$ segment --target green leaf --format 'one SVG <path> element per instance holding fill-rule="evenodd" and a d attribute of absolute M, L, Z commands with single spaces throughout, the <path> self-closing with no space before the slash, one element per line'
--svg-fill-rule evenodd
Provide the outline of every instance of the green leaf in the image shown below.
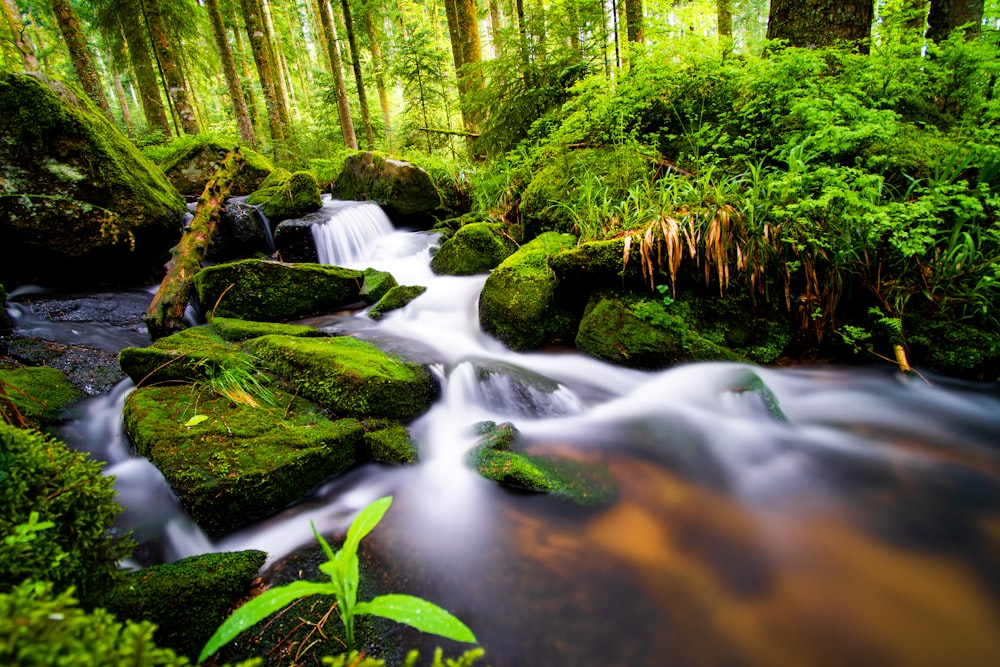
<path fill-rule="evenodd" d="M 322 537 L 315 526 L 314 522 L 310 521 L 310 525 L 315 538 L 317 539 L 328 559 L 331 563 L 335 561 L 335 555 L 327 541 Z"/>
<path fill-rule="evenodd" d="M 203 648 L 197 662 L 200 663 L 237 637 L 241 633 L 266 617 L 300 598 L 315 594 L 331 594 L 330 584 L 301 581 L 296 581 L 284 586 L 271 589 L 254 598 L 236 610 L 216 631 Z"/>
<path fill-rule="evenodd" d="M 448 611 L 424 599 L 414 596 L 398 594 L 390 594 L 377 597 L 370 601 L 357 604 L 354 614 L 370 614 L 408 625 L 424 632 L 434 634 L 460 642 L 476 643 L 477 639 L 468 627 Z"/>
<path fill-rule="evenodd" d="M 197 425 L 209 419 L 208 415 L 195 415 L 189 419 L 184 425 L 188 427 L 192 427 Z"/>
<path fill-rule="evenodd" d="M 342 550 L 344 554 L 355 555 L 360 541 L 373 530 L 385 514 L 392 502 L 392 496 L 385 496 L 374 501 L 361 510 L 354 520 L 349 528 Z"/>

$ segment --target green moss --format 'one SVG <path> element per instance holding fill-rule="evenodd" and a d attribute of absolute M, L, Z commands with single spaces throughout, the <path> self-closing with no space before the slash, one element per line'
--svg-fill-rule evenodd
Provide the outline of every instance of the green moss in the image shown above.
<path fill-rule="evenodd" d="M 249 259 L 207 267 L 194 276 L 193 285 L 198 300 L 206 310 L 214 308 L 214 315 L 254 321 L 277 321 L 301 318 L 326 312 L 359 302 L 364 274 L 359 271 L 317 264 L 303 263 L 293 265 L 254 259 Z"/>
<path fill-rule="evenodd" d="M 248 196 L 247 203 L 254 205 L 259 205 L 263 204 L 276 194 L 277 189 L 285 185 L 289 180 L 291 176 L 291 172 L 282 167 L 277 167 L 261 182 L 257 189 Z"/>
<path fill-rule="evenodd" d="M 274 372 L 295 386 L 299 394 L 328 406 L 339 415 L 360 417 L 385 417 L 401 421 L 409 421 L 427 410 L 439 393 L 438 384 L 427 367 L 399 359 L 380 350 L 370 343 L 348 337 L 322 338 L 295 338 L 284 336 L 266 336 L 247 342 L 245 349 L 259 358 Z"/>
<path fill-rule="evenodd" d="M 186 329 L 158 340 L 150 346 L 143 348 L 123 348 L 119 354 L 119 364 L 122 370 L 138 386 L 169 382 L 191 382 L 206 379 L 211 371 L 225 367 L 243 367 L 249 362 L 236 346 L 227 342 L 206 325 Z"/>
<path fill-rule="evenodd" d="M 374 303 L 380 300 L 391 289 L 398 285 L 397 281 L 391 273 L 390 273 L 369 268 L 364 270 L 364 283 L 359 294 L 366 303 Z"/>
<path fill-rule="evenodd" d="M 280 405 L 246 408 L 219 396 L 206 396 L 187 386 L 139 388 L 129 395 L 123 412 L 125 431 L 138 451 L 158 467 L 190 515 L 211 535 L 221 535 L 241 525 L 270 515 L 301 497 L 324 480 L 352 465 L 363 435 L 361 424 L 353 419 L 328 420 L 314 404 L 302 398 L 280 397 Z M 208 418 L 191 426 L 186 425 L 195 414 Z"/>
<path fill-rule="evenodd" d="M 497 267 L 488 278 L 480 295 L 480 321 L 483 329 L 514 350 L 526 350 L 571 338 L 577 321 L 573 312 L 557 298 L 558 279 L 548 265 L 549 258 L 561 250 L 573 247 L 575 239 L 571 234 L 545 233 L 521 248 Z"/>
<path fill-rule="evenodd" d="M 184 135 L 173 140 L 162 152 L 157 162 L 168 179 L 181 193 L 190 196 L 197 196 L 201 195 L 207 182 L 212 178 L 222 158 L 235 148 L 239 148 L 244 160 L 244 165 L 232 181 L 231 194 L 236 196 L 247 195 L 255 191 L 274 169 L 268 158 L 253 150 L 223 139 L 207 135 Z"/>
<path fill-rule="evenodd" d="M 524 491 L 554 495 L 584 506 L 607 505 L 617 497 L 617 486 L 609 471 L 601 465 L 590 465 L 575 461 L 538 456 L 512 451 L 519 439 L 519 431 L 510 423 L 483 422 L 476 427 L 481 436 L 479 443 L 468 455 L 469 464 L 482 476 L 505 486 Z"/>
<path fill-rule="evenodd" d="M 368 311 L 368 316 L 375 321 L 380 320 L 384 315 L 387 312 L 401 308 L 405 306 L 425 292 L 427 288 L 424 286 L 398 286 L 398 285 L 388 290 L 384 296 Z"/>
<path fill-rule="evenodd" d="M 382 420 L 366 422 L 366 432 L 364 437 L 365 457 L 376 462 L 386 464 L 412 464 L 418 460 L 418 451 L 410 436 L 409 432 L 403 425 Z"/>
<path fill-rule="evenodd" d="M 6 537 L 0 541 L 0 592 L 7 592 L 26 579 L 52 582 L 58 591 L 74 586 L 82 599 L 89 603 L 95 603 L 119 578 L 118 561 L 131 554 L 132 542 L 110 538 L 108 532 L 121 508 L 116 504 L 112 478 L 101 475 L 102 464 L 56 440 L 35 431 L 19 429 L 0 422 L 0 534 Z M 26 533 L 23 539 L 15 538 L 20 532 L 17 527 L 32 524 L 40 527 Z M 46 521 L 54 524 L 44 528 Z"/>
<path fill-rule="evenodd" d="M 70 404 L 84 398 L 84 393 L 70 383 L 63 372 L 54 368 L 42 367 L 14 367 L 0 369 L 0 416 L 14 424 L 20 421 L 11 413 L 15 411 L 33 426 L 40 428 L 54 424 L 60 420 L 64 409 Z"/>
<path fill-rule="evenodd" d="M 638 251 L 633 251 L 628 264 L 624 264 L 625 239 L 613 239 L 584 243 L 556 254 L 550 258 L 549 265 L 560 281 L 586 290 L 601 289 L 621 289 L 627 287 L 641 288 L 645 283 L 642 272 Z"/>
<path fill-rule="evenodd" d="M 265 335 L 276 334 L 294 336 L 324 336 L 323 332 L 309 326 L 267 322 L 256 322 L 224 317 L 213 317 L 209 325 L 212 331 L 222 339 L 228 342 L 238 343 Z"/>
<path fill-rule="evenodd" d="M 459 275 L 471 275 L 489 272 L 517 250 L 517 244 L 506 234 L 504 225 L 481 222 L 464 225 L 450 238 L 444 242 L 434 255 L 431 262 L 431 268 L 436 274 Z"/>
<path fill-rule="evenodd" d="M 157 626 L 153 637 L 158 645 L 170 648 L 192 659 L 196 659 L 205 643 L 225 619 L 236 602 L 247 595 L 267 557 L 265 552 L 253 550 L 228 553 L 212 553 L 194 556 L 169 564 L 155 565 L 139 571 L 129 572 L 104 603 L 105 607 L 119 618 L 134 621 L 149 621 Z"/>
<path fill-rule="evenodd" d="M 969 379 L 989 381 L 1000 380 L 1000 336 L 962 322 L 929 320 L 916 316 L 905 318 L 903 329 L 907 334 L 910 363 L 920 367 L 925 367 L 937 372 Z"/>

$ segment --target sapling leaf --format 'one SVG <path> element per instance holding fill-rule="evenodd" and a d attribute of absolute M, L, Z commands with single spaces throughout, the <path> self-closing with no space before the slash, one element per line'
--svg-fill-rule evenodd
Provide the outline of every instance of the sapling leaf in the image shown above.
<path fill-rule="evenodd" d="M 355 609 L 355 614 L 368 614 L 381 617 L 411 626 L 421 631 L 437 635 L 460 642 L 476 643 L 477 639 L 469 628 L 461 621 L 442 607 L 418 597 L 404 594 L 387 594 L 375 598 L 369 601 L 358 603 Z"/>
<path fill-rule="evenodd" d="M 209 419 L 208 415 L 193 415 L 190 419 L 186 421 L 184 425 L 188 427 L 192 427 L 197 425 Z"/>
<path fill-rule="evenodd" d="M 348 530 L 342 552 L 346 554 L 355 555 L 361 540 L 372 531 L 381 520 L 392 502 L 392 496 L 385 496 L 374 501 L 361 510 L 352 523 Z"/>
<path fill-rule="evenodd" d="M 241 633 L 266 617 L 300 598 L 315 594 L 328 594 L 332 592 L 329 584 L 303 581 L 296 581 L 281 587 L 270 589 L 259 595 L 237 609 L 216 631 L 208 641 L 200 654 L 197 662 L 200 663 L 237 637 Z"/>
<path fill-rule="evenodd" d="M 335 559 L 335 555 L 331 547 L 318 531 L 315 526 L 314 522 L 310 521 L 310 525 L 314 536 L 317 540 L 327 557 L 329 562 L 333 562 Z"/>

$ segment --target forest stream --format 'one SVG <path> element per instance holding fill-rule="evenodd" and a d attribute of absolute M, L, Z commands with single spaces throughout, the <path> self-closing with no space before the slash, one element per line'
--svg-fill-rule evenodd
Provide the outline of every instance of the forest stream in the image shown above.
<path fill-rule="evenodd" d="M 689 364 L 654 373 L 613 366 L 565 349 L 516 354 L 479 330 L 476 302 L 486 276 L 435 276 L 428 266 L 437 236 L 397 229 L 371 204 L 345 208 L 327 201 L 331 222 L 313 227 L 321 262 L 390 271 L 401 284 L 428 286 L 427 293 L 376 322 L 359 309 L 302 321 L 328 332 L 368 339 L 430 365 L 440 377 L 443 393 L 431 410 L 409 425 L 422 461 L 406 468 L 366 464 L 332 480 L 277 516 L 211 542 L 183 512 L 157 469 L 132 453 L 120 430 L 121 406 L 132 382 L 78 404 L 59 437 L 107 462 L 125 510 L 118 524 L 135 532 L 146 553 L 167 562 L 198 553 L 256 548 L 269 552 L 268 565 L 313 542 L 310 520 L 326 535 L 345 530 L 357 510 L 381 495 L 394 495 L 394 505 L 370 538 L 397 568 L 406 593 L 420 594 L 452 611 L 476 633 L 490 665 L 658 666 L 671 665 L 996 665 L 1000 650 L 1000 394 L 996 386 L 900 375 L 894 366 L 765 368 L 729 363 Z M 476 440 L 476 422 L 514 423 L 528 452 L 604 465 L 617 483 L 617 498 L 607 507 L 580 507 L 555 497 L 511 492 L 481 478 L 464 463 Z M 97 331 L 77 322 L 69 333 L 21 315 L 14 326 L 42 338 L 93 336 L 115 347 L 137 344 L 134 332 Z"/>

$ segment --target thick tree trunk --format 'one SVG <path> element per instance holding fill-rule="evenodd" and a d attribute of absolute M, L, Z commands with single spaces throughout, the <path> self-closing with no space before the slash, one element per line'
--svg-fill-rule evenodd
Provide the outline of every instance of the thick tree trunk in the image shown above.
<path fill-rule="evenodd" d="M 984 0 L 931 0 L 928 18 L 927 38 L 939 43 L 945 40 L 953 30 L 968 24 L 964 32 L 967 40 L 971 40 L 981 34 L 984 9 Z"/>
<path fill-rule="evenodd" d="M 350 110 L 336 35 L 334 31 L 330 5 L 328 0 L 317 0 L 317 9 L 322 27 L 327 55 L 331 74 L 334 78 L 339 116 L 345 145 L 353 150 L 358 148 L 354 126 Z"/>
<path fill-rule="evenodd" d="M 144 25 L 141 21 L 129 21 L 121 20 L 121 26 L 128 49 L 130 61 L 138 88 L 140 101 L 147 124 L 150 129 L 160 131 L 166 139 L 172 136 L 170 125 L 161 96 L 152 54 Z"/>
<path fill-rule="evenodd" d="M 230 4 L 230 25 L 236 50 L 234 54 L 239 66 L 241 75 L 241 83 L 253 127 L 255 128 L 255 136 L 260 134 L 262 120 L 253 85 L 253 76 L 242 37 L 243 31 L 241 30 L 239 18 L 241 9 L 236 2 Z"/>
<path fill-rule="evenodd" d="M 206 5 L 218 54 L 220 58 L 227 87 L 232 104 L 240 138 L 251 147 L 255 146 L 255 137 L 232 52 L 230 48 L 227 35 L 217 0 L 206 0 Z"/>
<path fill-rule="evenodd" d="M 194 217 L 184 232 L 180 241 L 171 251 L 172 257 L 166 266 L 166 273 L 144 316 L 151 337 L 155 340 L 185 328 L 183 316 L 190 297 L 193 277 L 202 269 L 202 261 L 210 243 L 219 219 L 220 211 L 229 193 L 234 179 L 244 164 L 244 158 L 237 148 L 226 155 L 212 179 L 207 183 L 197 205 Z"/>
<path fill-rule="evenodd" d="M 792 46 L 803 47 L 821 47 L 843 42 L 854 43 L 860 52 L 868 53 L 871 29 L 874 13 L 874 0 L 772 0 L 768 23 L 767 38 L 785 40 Z"/>
<path fill-rule="evenodd" d="M 275 92 L 278 105 L 278 111 L 282 121 L 286 145 L 292 142 L 292 131 L 291 118 L 289 114 L 291 91 L 290 78 L 286 78 L 287 68 L 280 42 L 276 38 L 269 3 L 265 0 L 255 0 L 263 20 L 263 26 L 265 33 L 265 41 L 272 66 Z"/>
<path fill-rule="evenodd" d="M 375 22 L 370 11 L 366 11 L 362 18 L 369 41 L 376 83 L 389 153 L 393 151 L 392 140 L 392 132 L 389 100 L 384 75 L 384 65 L 378 31 L 375 26 Z"/>
<path fill-rule="evenodd" d="M 627 36 L 628 41 L 634 43 L 644 43 L 643 5 L 641 0 L 624 0 L 625 8 L 625 16 Z"/>
<path fill-rule="evenodd" d="M 480 119 L 476 113 L 470 109 L 464 98 L 471 92 L 482 90 L 484 85 L 482 73 L 479 67 L 482 59 L 475 0 L 445 0 L 449 31 L 460 96 L 462 100 L 461 111 L 465 128 L 468 133 L 478 133 Z"/>
<path fill-rule="evenodd" d="M 19 54 L 25 71 L 33 73 L 40 71 L 39 64 L 32 44 L 22 20 L 20 10 L 14 0 L 2 0 L 2 8 L 11 32 L 14 46 Z"/>
<path fill-rule="evenodd" d="M 166 29 L 164 21 L 161 0 L 144 0 L 147 27 L 152 40 L 154 50 L 168 87 L 170 97 L 184 133 L 189 134 L 198 134 L 199 127 L 195 111 L 188 98 L 188 93 L 179 64 L 174 52 L 172 39 Z"/>
<path fill-rule="evenodd" d="M 732 37 L 732 11 L 731 0 L 717 0 L 717 19 L 718 35 L 725 37 Z"/>
<path fill-rule="evenodd" d="M 272 62 L 266 42 L 264 25 L 259 3 L 252 0 L 240 0 L 246 25 L 246 29 L 264 97 L 273 148 L 276 155 L 281 155 L 285 152 L 286 128 L 279 110 L 279 103 L 276 91 Z"/>
<path fill-rule="evenodd" d="M 104 89 L 87 47 L 86 40 L 83 34 L 79 18 L 68 0 L 51 0 L 51 6 L 66 44 L 78 78 L 87 95 L 96 103 L 108 118 L 114 122 L 110 112 L 110 107 Z"/>
<path fill-rule="evenodd" d="M 361 110 L 363 126 L 368 150 L 374 150 L 375 146 L 373 130 L 369 111 L 366 91 L 361 68 L 360 55 L 354 30 L 349 0 L 341 0 L 344 19 L 352 61 L 353 68 Z"/>

